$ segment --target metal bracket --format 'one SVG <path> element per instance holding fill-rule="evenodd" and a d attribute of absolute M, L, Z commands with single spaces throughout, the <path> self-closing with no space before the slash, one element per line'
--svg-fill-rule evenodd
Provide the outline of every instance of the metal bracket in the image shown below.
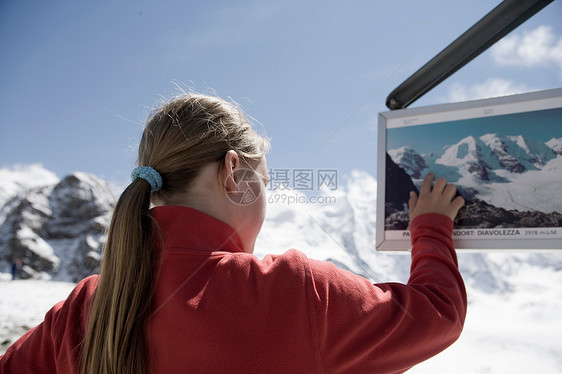
<path fill-rule="evenodd" d="M 517 27 L 542 9 L 554 0 L 505 0 L 443 50 L 399 86 L 387 97 L 386 106 L 392 110 L 405 108 L 429 91 Z"/>

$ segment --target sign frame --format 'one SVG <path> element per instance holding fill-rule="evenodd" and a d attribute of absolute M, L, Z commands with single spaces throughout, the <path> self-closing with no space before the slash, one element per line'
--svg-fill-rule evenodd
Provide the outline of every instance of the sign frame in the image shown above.
<path fill-rule="evenodd" d="M 376 248 L 380 251 L 405 251 L 411 249 L 410 237 L 407 227 L 390 229 L 386 223 L 387 215 L 386 209 L 387 175 L 387 168 L 393 161 L 387 162 L 387 146 L 391 143 L 387 137 L 393 128 L 402 128 L 403 133 L 418 126 L 428 126 L 417 130 L 429 130 L 433 127 L 442 129 L 449 125 L 451 129 L 460 129 L 459 125 L 469 126 L 462 129 L 465 130 L 470 126 L 491 118 L 498 121 L 537 114 L 527 114 L 533 112 L 554 114 L 556 121 L 556 138 L 562 138 L 562 88 L 552 89 L 521 94 L 462 102 L 396 110 L 379 113 L 378 130 L 377 197 Z M 462 210 L 459 216 L 460 220 L 456 220 L 453 238 L 457 249 L 482 251 L 493 250 L 526 250 L 531 251 L 562 250 L 562 227 L 479 227 L 462 226 Z M 416 179 L 409 176 L 417 187 L 423 176 Z M 404 212 L 400 213 L 402 218 L 406 217 L 407 207 L 404 207 Z M 555 196 L 556 201 L 562 201 L 562 190 L 559 196 Z M 562 209 L 553 212 L 562 214 Z M 437 177 L 441 176 L 436 171 Z"/>

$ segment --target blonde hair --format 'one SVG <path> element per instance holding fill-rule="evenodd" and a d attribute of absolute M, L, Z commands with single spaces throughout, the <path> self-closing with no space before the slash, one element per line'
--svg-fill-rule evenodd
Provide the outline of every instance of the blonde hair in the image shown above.
<path fill-rule="evenodd" d="M 159 229 L 149 210 L 151 197 L 165 198 L 179 191 L 186 191 L 203 166 L 212 162 L 220 162 L 229 150 L 234 150 L 245 164 L 262 158 L 269 149 L 269 141 L 258 135 L 238 108 L 219 98 L 197 94 L 190 94 L 173 100 L 156 111 L 147 121 L 139 147 L 138 164 L 142 166 L 150 166 L 159 172 L 163 180 L 163 189 L 152 193 L 149 183 L 140 178 L 131 183 L 121 195 L 116 205 L 110 225 L 97 287 L 89 312 L 89 320 L 82 347 L 81 368 L 82 373 L 145 373 L 150 355 L 147 343 L 146 326 L 150 314 L 159 257 L 154 244 Z"/>

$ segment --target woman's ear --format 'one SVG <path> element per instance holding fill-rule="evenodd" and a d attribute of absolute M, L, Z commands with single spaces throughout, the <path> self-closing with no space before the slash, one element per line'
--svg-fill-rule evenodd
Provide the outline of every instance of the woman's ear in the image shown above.
<path fill-rule="evenodd" d="M 236 171 L 240 168 L 240 162 L 239 158 L 237 154 L 234 150 L 229 150 L 225 155 L 224 159 L 223 170 L 223 184 L 227 192 L 234 193 L 239 192 L 238 183 L 238 179 Z"/>

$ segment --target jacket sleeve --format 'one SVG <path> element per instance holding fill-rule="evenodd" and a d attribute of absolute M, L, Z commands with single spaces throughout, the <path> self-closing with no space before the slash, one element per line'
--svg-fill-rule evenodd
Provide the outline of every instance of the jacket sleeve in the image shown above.
<path fill-rule="evenodd" d="M 458 267 L 452 239 L 453 224 L 449 217 L 437 214 L 426 214 L 418 217 L 411 223 L 412 243 L 412 262 L 408 284 L 390 283 L 372 284 L 366 279 L 337 268 L 329 263 L 309 260 L 314 303 L 314 317 L 317 328 L 317 348 L 326 373 L 389 373 L 402 372 L 443 350 L 455 341 L 461 333 L 466 313 L 467 303 L 465 288 Z"/>
<path fill-rule="evenodd" d="M 58 303 L 46 313 L 44 321 L 29 331 L 9 347 L 5 354 L 0 357 L 0 373 L 78 373 L 77 365 L 79 354 L 79 345 L 83 335 L 86 318 L 87 304 L 95 288 L 95 275 L 84 280 L 77 285 L 66 300 Z"/>
<path fill-rule="evenodd" d="M 0 373 L 18 373 L 27 371 L 39 373 L 56 373 L 56 367 L 52 358 L 54 356 L 53 351 L 54 346 L 49 332 L 52 328 L 54 318 L 64 302 L 57 303 L 46 315 L 43 322 L 30 330 L 9 347 L 5 354 L 0 357 Z"/>

